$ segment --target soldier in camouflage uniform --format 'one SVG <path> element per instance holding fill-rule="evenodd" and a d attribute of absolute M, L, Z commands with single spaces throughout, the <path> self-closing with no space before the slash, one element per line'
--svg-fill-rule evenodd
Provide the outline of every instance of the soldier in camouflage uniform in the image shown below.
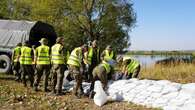
<path fill-rule="evenodd" d="M 20 62 L 22 73 L 22 78 L 21 76 L 24 85 L 26 88 L 27 84 L 27 81 L 26 76 L 28 76 L 28 78 L 30 81 L 30 86 L 33 87 L 34 77 L 34 70 L 32 66 L 33 52 L 31 47 L 29 41 L 26 41 L 22 47 L 21 46 L 20 58 Z"/>
<path fill-rule="evenodd" d="M 22 43 L 18 43 L 16 47 L 14 49 L 12 54 L 12 58 L 13 72 L 16 78 L 15 79 L 16 81 L 20 81 L 21 79 L 20 65 L 19 58 L 20 60 L 20 55 Z"/>
<path fill-rule="evenodd" d="M 45 75 L 44 80 L 44 85 L 43 83 L 44 89 L 44 91 L 47 92 L 48 90 L 47 85 L 48 87 L 48 78 L 50 71 L 50 48 L 46 45 L 48 44 L 48 40 L 45 38 L 43 38 L 40 40 L 41 46 L 37 47 L 35 51 L 35 56 L 34 60 L 36 67 L 35 77 L 34 86 L 34 90 L 36 91 L 38 90 L 38 86 L 41 79 L 41 76 L 44 74 Z"/>
<path fill-rule="evenodd" d="M 63 95 L 62 91 L 62 87 L 64 75 L 64 72 L 66 68 L 65 61 L 66 63 L 66 58 L 64 46 L 64 38 L 62 37 L 58 37 L 56 41 L 56 44 L 52 46 L 51 52 L 51 56 L 52 72 L 52 93 L 56 94 L 57 95 Z"/>
<path fill-rule="evenodd" d="M 67 63 L 69 66 L 69 71 L 72 78 L 76 80 L 76 83 L 74 87 L 73 94 L 78 98 L 80 98 L 83 93 L 82 83 L 83 77 L 82 79 L 83 75 L 82 77 L 83 73 L 83 64 L 84 66 L 83 60 L 84 54 L 87 50 L 87 45 L 83 45 L 80 47 L 78 47 L 74 49 L 71 53 L 69 58 L 68 59 Z"/>

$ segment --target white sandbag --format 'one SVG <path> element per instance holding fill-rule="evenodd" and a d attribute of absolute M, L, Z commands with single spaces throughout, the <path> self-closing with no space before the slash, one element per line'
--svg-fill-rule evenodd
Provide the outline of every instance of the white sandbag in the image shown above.
<path fill-rule="evenodd" d="M 195 95 L 195 83 L 188 83 L 190 84 L 185 84 L 182 86 L 182 90 L 183 90 L 187 93 L 192 94 L 190 95 Z"/>
<path fill-rule="evenodd" d="M 84 82 L 82 83 L 83 91 L 86 95 L 87 94 L 91 91 L 90 90 L 91 83 Z"/>
<path fill-rule="evenodd" d="M 95 87 L 94 90 L 96 93 L 94 97 L 94 101 L 96 105 L 100 106 L 104 105 L 107 101 L 127 101 L 132 103 L 144 105 L 147 107 L 159 107 L 165 110 L 194 110 L 195 106 L 195 83 L 188 84 L 184 84 L 176 83 L 165 80 L 158 81 L 150 80 L 144 79 L 146 80 L 131 79 L 129 80 L 121 80 L 117 81 L 109 82 L 108 87 L 108 91 L 106 91 L 109 95 L 109 96 L 103 91 L 101 82 L 99 81 L 95 83 Z M 89 83 L 83 83 L 83 88 L 85 93 L 87 93 L 89 89 L 90 85 Z M 64 87 L 69 89 L 71 90 L 75 81 L 71 81 L 67 86 L 65 83 Z"/>
<path fill-rule="evenodd" d="M 167 106 L 163 107 L 163 110 L 182 110 L 182 109 L 178 108 L 180 107 L 174 106 Z M 184 108 L 183 110 L 186 110 Z"/>
<path fill-rule="evenodd" d="M 95 94 L 94 99 L 94 103 L 99 106 L 101 106 L 105 104 L 107 102 L 108 98 L 104 90 L 103 91 L 102 85 L 100 81 L 96 81 L 95 84 L 94 90 Z"/>
<path fill-rule="evenodd" d="M 187 104 L 183 106 L 184 109 L 182 110 L 194 110 L 195 108 L 195 104 Z"/>
<path fill-rule="evenodd" d="M 162 96 L 162 98 L 165 98 L 169 100 L 175 99 L 178 95 L 179 93 L 177 90 L 176 92 L 172 92 L 168 94 Z"/>
<path fill-rule="evenodd" d="M 163 87 L 157 84 L 155 84 L 153 85 L 148 87 L 147 90 L 148 91 L 157 92 L 161 92 L 163 88 L 161 88 Z"/>
<path fill-rule="evenodd" d="M 163 96 L 164 95 L 168 94 L 172 92 L 176 92 L 180 90 L 180 87 L 171 85 L 171 84 L 164 86 L 163 90 L 162 91 Z"/>
<path fill-rule="evenodd" d="M 156 81 L 155 83 L 161 85 L 170 85 L 172 83 L 170 81 L 166 80 L 158 80 L 160 81 Z"/>
<path fill-rule="evenodd" d="M 124 100 L 123 95 L 123 93 L 121 92 L 117 92 L 119 93 L 116 93 L 112 95 L 108 96 L 111 98 L 111 101 L 123 101 Z"/>

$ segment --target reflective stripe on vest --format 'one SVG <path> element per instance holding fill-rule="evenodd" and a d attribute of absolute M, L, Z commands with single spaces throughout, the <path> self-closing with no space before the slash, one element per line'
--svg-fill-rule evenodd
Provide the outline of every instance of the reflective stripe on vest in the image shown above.
<path fill-rule="evenodd" d="M 51 63 L 54 64 L 64 64 L 65 63 L 64 59 L 64 55 L 60 54 L 60 50 L 62 46 L 61 44 L 54 44 L 56 45 L 52 46 L 51 53 Z"/>
<path fill-rule="evenodd" d="M 91 46 L 88 51 L 88 55 L 87 59 L 89 64 L 93 63 L 92 62 L 93 52 L 93 48 Z"/>
<path fill-rule="evenodd" d="M 44 45 L 42 45 L 36 48 L 37 56 L 37 60 L 36 64 L 50 64 L 49 53 L 49 47 Z"/>
<path fill-rule="evenodd" d="M 106 69 L 106 72 L 107 74 L 110 73 L 111 69 L 110 65 L 106 62 L 104 60 L 101 65 Z"/>
<path fill-rule="evenodd" d="M 21 47 L 20 46 L 16 46 L 18 47 L 14 48 L 14 59 L 13 57 L 14 62 L 19 62 L 19 54 L 21 50 Z"/>
<path fill-rule="evenodd" d="M 109 55 L 109 51 L 107 50 L 105 50 L 105 54 L 104 59 L 108 61 L 109 60 L 113 59 L 114 53 L 112 50 Z"/>
<path fill-rule="evenodd" d="M 78 48 L 75 48 L 71 53 L 70 57 L 68 59 L 67 64 L 79 67 L 81 66 L 82 58 L 82 50 L 79 46 Z M 75 54 L 78 52 L 79 52 L 79 55 Z"/>
<path fill-rule="evenodd" d="M 83 60 L 85 64 L 90 64 L 89 60 L 88 59 L 88 52 L 85 52 L 84 55 L 84 59 Z"/>
<path fill-rule="evenodd" d="M 128 73 L 133 73 L 138 66 L 139 66 L 139 62 L 135 60 L 132 59 L 130 63 L 129 63 L 127 67 L 128 71 Z"/>
<path fill-rule="evenodd" d="M 91 65 L 92 61 L 93 53 L 93 47 L 90 47 L 88 51 L 88 58 L 87 59 L 89 64 Z M 99 62 L 99 58 L 98 60 L 99 56 L 98 57 L 99 53 L 99 48 L 97 48 L 97 54 L 96 52 L 97 56 L 97 62 Z"/>
<path fill-rule="evenodd" d="M 26 46 L 22 46 L 21 49 L 20 63 L 21 64 L 27 65 L 31 65 L 32 63 L 32 56 L 31 55 L 32 49 Z"/>

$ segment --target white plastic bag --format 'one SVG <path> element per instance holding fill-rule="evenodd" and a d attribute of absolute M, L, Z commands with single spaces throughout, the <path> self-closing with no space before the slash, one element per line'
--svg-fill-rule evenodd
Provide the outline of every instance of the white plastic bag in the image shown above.
<path fill-rule="evenodd" d="M 102 85 L 100 81 L 96 81 L 95 84 L 94 90 L 96 94 L 95 93 L 94 99 L 94 103 L 99 106 L 100 106 L 104 105 L 107 101 L 107 96 L 105 92 L 102 87 Z"/>

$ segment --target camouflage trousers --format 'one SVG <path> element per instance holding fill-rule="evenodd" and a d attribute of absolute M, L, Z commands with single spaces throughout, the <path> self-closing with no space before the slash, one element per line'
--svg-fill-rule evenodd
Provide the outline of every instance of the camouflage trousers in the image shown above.
<path fill-rule="evenodd" d="M 25 86 L 27 86 L 27 81 L 26 76 L 28 76 L 28 78 L 30 81 L 30 86 L 33 87 L 34 77 L 34 70 L 32 66 L 33 65 L 27 65 L 21 64 L 21 69 L 22 71 L 21 78 L 24 85 Z"/>
<path fill-rule="evenodd" d="M 62 92 L 62 87 L 64 75 L 65 68 L 66 68 L 64 64 L 56 64 L 52 65 L 52 90 L 54 93 L 58 93 L 57 94 Z"/>
<path fill-rule="evenodd" d="M 82 82 L 83 78 L 82 77 L 82 73 L 80 72 L 80 68 L 75 66 L 70 65 L 69 70 L 71 77 L 76 80 L 76 84 L 74 86 L 73 93 L 75 96 L 79 96 L 83 94 Z"/>
<path fill-rule="evenodd" d="M 48 79 L 50 72 L 50 65 L 36 65 L 35 77 L 34 86 L 34 87 L 36 90 L 40 82 L 42 76 L 44 73 L 44 82 L 43 87 L 44 85 L 44 91 L 47 91 L 48 83 Z"/>
<path fill-rule="evenodd" d="M 90 90 L 91 91 L 93 91 L 94 87 L 94 84 L 96 80 L 100 80 L 102 84 L 104 90 L 108 89 L 107 88 L 107 81 L 108 83 L 107 74 L 105 68 L 101 65 L 96 66 L 93 70 L 92 75 L 93 75 L 93 79 L 91 83 Z"/>

